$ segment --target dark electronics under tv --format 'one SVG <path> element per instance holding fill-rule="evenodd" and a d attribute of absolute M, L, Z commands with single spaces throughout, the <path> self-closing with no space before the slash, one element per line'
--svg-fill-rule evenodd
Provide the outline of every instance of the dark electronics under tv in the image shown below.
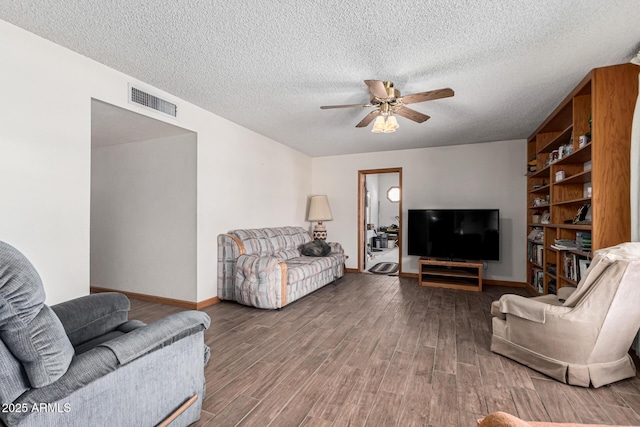
<path fill-rule="evenodd" d="M 499 260 L 499 209 L 409 209 L 408 214 L 408 254 L 431 258 L 454 260 Z"/>

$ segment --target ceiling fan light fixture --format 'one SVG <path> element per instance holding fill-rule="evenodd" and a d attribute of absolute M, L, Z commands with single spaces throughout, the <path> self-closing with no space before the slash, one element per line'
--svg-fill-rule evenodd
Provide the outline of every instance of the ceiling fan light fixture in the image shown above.
<path fill-rule="evenodd" d="M 391 133 L 396 131 L 399 127 L 399 125 L 395 116 L 391 115 L 387 118 L 384 129 L 384 133 Z"/>
<path fill-rule="evenodd" d="M 374 133 L 383 133 L 385 130 L 385 119 L 382 115 L 378 115 L 380 116 L 377 116 L 374 122 L 374 124 L 371 131 Z"/>

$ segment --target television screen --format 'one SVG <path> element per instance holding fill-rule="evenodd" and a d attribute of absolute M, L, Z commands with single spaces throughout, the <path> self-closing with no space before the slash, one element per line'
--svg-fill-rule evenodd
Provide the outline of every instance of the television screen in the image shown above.
<path fill-rule="evenodd" d="M 408 210 L 408 254 L 434 258 L 470 260 L 499 260 L 499 209 L 422 209 L 422 210 Z"/>

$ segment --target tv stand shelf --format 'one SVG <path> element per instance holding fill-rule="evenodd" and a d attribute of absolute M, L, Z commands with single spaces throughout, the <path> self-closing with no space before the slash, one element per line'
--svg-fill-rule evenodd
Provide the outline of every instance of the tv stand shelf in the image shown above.
<path fill-rule="evenodd" d="M 422 286 L 427 286 L 466 290 L 482 292 L 482 273 L 483 263 L 467 262 L 441 261 L 425 258 L 419 259 L 419 284 Z"/>

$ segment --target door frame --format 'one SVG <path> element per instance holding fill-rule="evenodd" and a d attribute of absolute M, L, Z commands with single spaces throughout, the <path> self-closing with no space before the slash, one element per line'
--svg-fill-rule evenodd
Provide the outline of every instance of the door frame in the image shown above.
<path fill-rule="evenodd" d="M 398 245 L 399 249 L 398 254 L 399 276 L 402 274 L 402 246 L 403 218 L 402 201 L 403 203 L 403 192 L 402 167 L 396 167 L 394 168 L 372 169 L 358 171 L 358 216 L 357 220 L 358 228 L 358 263 L 357 272 L 363 272 L 364 268 L 365 260 L 363 256 L 364 248 L 365 222 L 365 199 L 364 188 L 366 175 L 373 174 L 398 173 L 398 185 L 400 189 L 400 199 L 398 203 L 399 230 L 398 231 Z"/>

